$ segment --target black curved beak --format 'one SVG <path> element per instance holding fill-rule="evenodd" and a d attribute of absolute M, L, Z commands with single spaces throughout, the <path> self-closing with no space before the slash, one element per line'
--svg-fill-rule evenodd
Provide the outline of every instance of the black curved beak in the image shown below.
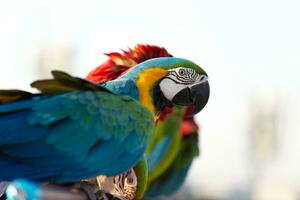
<path fill-rule="evenodd" d="M 210 92 L 210 89 L 208 81 L 192 86 L 191 88 L 187 87 L 183 89 L 175 95 L 173 99 L 172 98 L 172 103 L 182 106 L 192 106 L 193 110 L 191 114 L 193 115 L 199 112 L 204 108 L 208 101 Z"/>

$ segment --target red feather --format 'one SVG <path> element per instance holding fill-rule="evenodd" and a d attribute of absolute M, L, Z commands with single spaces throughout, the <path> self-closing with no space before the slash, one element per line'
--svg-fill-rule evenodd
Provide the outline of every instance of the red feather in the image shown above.
<path fill-rule="evenodd" d="M 129 69 L 140 63 L 144 61 L 152 58 L 163 57 L 171 57 L 172 55 L 168 53 L 166 49 L 157 46 L 151 45 L 137 45 L 134 49 L 130 49 L 127 51 L 123 51 L 123 53 L 114 52 L 105 54 L 109 57 L 109 60 L 104 63 L 100 65 L 94 70 L 89 73 L 86 79 L 93 82 L 103 82 L 116 79 L 117 78 L 124 73 Z"/>

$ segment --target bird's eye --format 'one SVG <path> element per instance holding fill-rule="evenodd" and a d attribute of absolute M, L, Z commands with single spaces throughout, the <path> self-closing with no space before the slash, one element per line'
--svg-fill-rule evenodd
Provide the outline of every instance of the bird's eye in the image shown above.
<path fill-rule="evenodd" d="M 200 82 L 205 81 L 207 78 L 207 76 L 203 75 L 201 75 L 200 78 Z"/>
<path fill-rule="evenodd" d="M 185 70 L 183 69 L 179 69 L 178 73 L 180 76 L 184 76 L 185 74 Z"/>
<path fill-rule="evenodd" d="M 129 178 L 126 180 L 128 184 L 133 184 L 133 179 L 131 178 Z"/>

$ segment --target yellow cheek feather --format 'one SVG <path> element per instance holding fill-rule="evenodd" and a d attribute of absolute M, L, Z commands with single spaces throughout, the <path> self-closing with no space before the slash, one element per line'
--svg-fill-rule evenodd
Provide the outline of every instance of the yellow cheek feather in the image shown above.
<path fill-rule="evenodd" d="M 152 112 L 154 113 L 155 111 L 155 109 L 151 94 L 152 88 L 153 90 L 153 85 L 163 77 L 167 75 L 168 71 L 164 69 L 158 68 L 150 68 L 152 69 L 147 69 L 140 74 L 137 80 L 137 84 L 136 82 L 139 92 L 139 98 L 140 102 Z"/>

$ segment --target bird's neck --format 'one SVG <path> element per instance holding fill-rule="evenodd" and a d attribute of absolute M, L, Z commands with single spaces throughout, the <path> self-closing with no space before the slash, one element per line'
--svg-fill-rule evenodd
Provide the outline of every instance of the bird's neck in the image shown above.
<path fill-rule="evenodd" d="M 149 68 L 151 69 L 147 69 L 140 73 L 140 74 L 137 79 L 136 84 L 138 89 L 139 99 L 140 102 L 153 113 L 155 114 L 155 107 L 153 99 L 153 90 L 154 86 L 162 77 L 166 76 L 167 72 L 167 70 L 159 68 Z"/>
<path fill-rule="evenodd" d="M 164 77 L 168 73 L 167 70 L 159 68 L 151 68 L 141 71 L 138 76 L 134 78 L 126 76 L 121 77 L 115 80 L 106 82 L 101 84 L 103 86 L 107 88 L 115 93 L 122 95 L 126 95 L 130 96 L 138 101 L 143 105 L 150 111 L 155 115 L 156 113 L 156 109 L 154 104 L 153 95 L 154 86 L 158 83 L 158 81 Z"/>

